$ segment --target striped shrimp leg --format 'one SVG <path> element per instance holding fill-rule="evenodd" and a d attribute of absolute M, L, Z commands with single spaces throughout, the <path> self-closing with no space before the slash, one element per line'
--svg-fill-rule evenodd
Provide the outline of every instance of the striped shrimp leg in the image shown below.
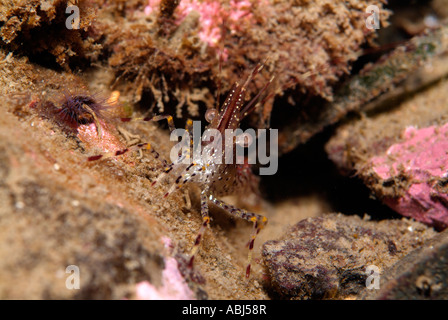
<path fill-rule="evenodd" d="M 202 223 L 195 240 L 192 250 L 190 254 L 190 259 L 188 265 L 189 269 L 193 267 L 193 263 L 197 252 L 198 252 L 199 246 L 206 230 L 210 223 L 209 209 L 208 204 L 209 197 L 206 190 L 201 191 L 201 209 Z"/>
<path fill-rule="evenodd" d="M 88 157 L 87 160 L 89 162 L 101 160 L 111 158 L 118 156 L 124 155 L 125 153 L 132 152 L 140 150 L 148 150 L 153 154 L 154 158 L 159 159 L 160 155 L 151 145 L 150 143 L 141 143 L 130 147 L 119 150 L 104 153 Z"/>
<path fill-rule="evenodd" d="M 211 195 L 208 199 L 216 205 L 230 213 L 230 214 L 253 223 L 253 231 L 250 239 L 248 243 L 249 249 L 247 262 L 246 273 L 246 278 L 249 278 L 250 274 L 253 250 L 256 237 L 261 230 L 266 226 L 267 222 L 267 218 L 261 215 L 256 214 L 242 209 L 237 208 L 222 201 L 212 196 Z M 206 217 L 205 219 L 203 214 L 203 221 L 204 219 L 203 227 L 200 229 L 204 228 Z M 207 214 L 208 212 L 208 204 L 207 206 Z M 209 222 L 207 220 L 207 225 Z"/>

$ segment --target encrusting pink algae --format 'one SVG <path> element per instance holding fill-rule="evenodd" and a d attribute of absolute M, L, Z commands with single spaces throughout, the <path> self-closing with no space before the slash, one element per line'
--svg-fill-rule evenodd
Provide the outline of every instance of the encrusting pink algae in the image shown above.
<path fill-rule="evenodd" d="M 402 142 L 391 145 L 385 155 L 373 157 L 370 161 L 373 167 L 373 171 L 383 180 L 393 179 L 400 175 L 404 175 L 410 180 L 408 188 L 401 197 L 384 199 L 388 205 L 401 214 L 431 225 L 448 225 L 448 195 L 440 189 L 448 177 L 448 159 L 447 155 L 448 145 L 448 124 L 441 126 L 434 126 L 418 129 L 414 127 L 408 127 L 404 132 Z"/>
<path fill-rule="evenodd" d="M 167 257 L 165 260 L 165 268 L 162 273 L 162 286 L 158 288 L 147 281 L 143 281 L 137 284 L 136 285 L 136 297 L 140 300 L 189 300 L 194 299 L 194 293 L 191 291 L 179 270 L 177 261 L 172 257 Z"/>
<path fill-rule="evenodd" d="M 161 287 L 156 287 L 148 281 L 142 281 L 136 284 L 135 288 L 136 298 L 140 300 L 190 300 L 195 299 L 195 295 L 189 287 L 181 273 L 176 259 L 170 256 L 169 256 L 164 259 L 165 267 L 162 273 Z M 161 239 L 164 244 L 164 246 L 171 254 L 172 241 L 169 237 L 164 236 Z"/>
<path fill-rule="evenodd" d="M 179 3 L 176 12 L 176 23 L 179 25 L 192 11 L 196 11 L 199 15 L 199 20 L 201 28 L 198 34 L 200 39 L 211 47 L 217 47 L 221 39 L 222 31 L 222 26 L 225 22 L 232 31 L 240 28 L 243 19 L 250 23 L 252 16 L 251 10 L 252 2 L 245 0 L 241 1 L 235 0 L 230 0 L 228 8 L 225 8 L 221 2 L 215 1 L 184 0 Z M 148 5 L 146 6 L 144 11 L 147 16 L 158 10 L 160 4 L 160 0 L 149 0 Z"/>

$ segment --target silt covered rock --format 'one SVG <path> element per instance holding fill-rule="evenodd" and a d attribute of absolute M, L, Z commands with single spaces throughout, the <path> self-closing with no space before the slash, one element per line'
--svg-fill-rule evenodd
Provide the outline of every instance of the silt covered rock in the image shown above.
<path fill-rule="evenodd" d="M 339 214 L 331 214 L 326 216 L 306 219 L 298 223 L 279 240 L 268 241 L 264 244 L 262 252 L 266 268 L 274 294 L 283 298 L 298 299 L 339 298 L 355 297 L 366 288 L 366 281 L 369 274 L 367 267 L 372 265 L 380 271 L 389 266 L 433 236 L 435 232 L 422 224 L 405 219 L 382 222 L 369 221 L 356 216 L 346 216 Z"/>

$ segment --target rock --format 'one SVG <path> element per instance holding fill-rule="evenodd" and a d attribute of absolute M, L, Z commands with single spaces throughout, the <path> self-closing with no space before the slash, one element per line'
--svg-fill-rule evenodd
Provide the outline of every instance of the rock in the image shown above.
<path fill-rule="evenodd" d="M 366 268 L 373 265 L 381 270 L 389 266 L 436 234 L 433 230 L 420 223 L 405 219 L 379 222 L 370 221 L 354 216 L 346 216 L 339 214 L 330 214 L 325 216 L 305 219 L 295 225 L 279 240 L 268 241 L 264 244 L 262 253 L 267 273 L 270 279 L 270 286 L 274 295 L 283 298 L 297 299 L 342 298 L 355 297 L 365 289 L 368 273 Z"/>
<path fill-rule="evenodd" d="M 385 183 L 396 184 L 395 180 L 402 179 L 402 193 L 400 197 L 389 197 L 385 199 L 385 203 L 398 212 L 440 229 L 448 227 L 448 199 L 447 188 L 448 176 L 446 170 L 448 163 L 446 152 L 448 148 L 448 123 L 442 126 L 431 126 L 419 129 L 412 127 L 406 128 L 401 142 L 391 145 L 385 154 L 371 158 L 372 171 Z"/>
<path fill-rule="evenodd" d="M 448 299 L 448 231 L 444 231 L 427 242 L 420 248 L 413 251 L 389 268 L 384 271 L 380 278 L 380 286 L 379 290 L 367 290 L 362 297 L 365 299 L 401 299 L 410 300 L 431 299 L 444 300 Z"/>
<path fill-rule="evenodd" d="M 280 140 L 287 140 L 289 148 L 305 142 L 311 137 L 329 126 L 341 121 L 345 121 L 347 114 L 355 112 L 366 112 L 374 110 L 381 112 L 389 102 L 409 96 L 436 81 L 444 78 L 448 73 L 448 62 L 445 56 L 448 43 L 445 39 L 448 32 L 448 26 L 444 25 L 412 38 L 399 46 L 373 63 L 369 63 L 357 74 L 348 79 L 335 94 L 332 100 L 322 105 L 314 101 L 315 108 L 319 111 L 310 112 L 306 117 L 301 117 L 291 126 L 284 127 L 280 135 Z M 289 109 L 287 118 L 292 117 Z M 306 106 L 312 110 L 311 106 Z"/>
<path fill-rule="evenodd" d="M 447 81 L 443 81 L 412 99 L 403 103 L 392 109 L 379 115 L 373 115 L 354 120 L 340 127 L 328 143 L 326 149 L 329 156 L 342 171 L 351 174 L 356 174 L 373 191 L 374 195 L 397 212 L 401 214 L 432 226 L 439 230 L 445 229 L 448 225 L 447 172 L 448 164 L 445 152 L 448 145 L 448 125 L 446 117 L 446 104 L 448 100 L 446 93 Z"/>
<path fill-rule="evenodd" d="M 27 166 L 29 154 L 16 146 L 11 149 L 2 129 L 0 151 L 0 168 L 10 168 L 2 174 L 3 178 L 0 184 L 0 197 L 2 204 L 0 211 L 0 261 L 0 297 L 20 299 L 46 299 L 69 298 L 89 299 L 130 297 L 133 293 L 132 283 L 146 279 L 156 282 L 163 267 L 162 250 L 156 235 L 147 224 L 142 223 L 145 219 L 115 205 L 82 196 L 58 179 L 54 179 L 52 174 L 44 174 L 41 156 L 35 155 L 35 164 Z M 70 266 L 76 266 L 80 273 L 79 290 L 71 290 L 65 285 L 70 274 L 65 269 Z M 61 171 L 67 170 L 66 165 L 59 166 L 47 166 L 48 170 Z"/>

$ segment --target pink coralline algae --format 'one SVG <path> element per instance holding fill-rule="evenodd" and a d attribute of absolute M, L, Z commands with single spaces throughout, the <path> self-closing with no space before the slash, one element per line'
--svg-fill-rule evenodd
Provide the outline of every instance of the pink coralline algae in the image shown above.
<path fill-rule="evenodd" d="M 194 299 L 194 295 L 188 286 L 179 270 L 177 260 L 172 257 L 167 257 L 165 260 L 165 267 L 162 273 L 162 285 L 158 288 L 147 281 L 142 281 L 136 285 L 136 297 L 140 300 L 190 300 Z M 168 252 L 171 252 L 173 247 L 171 239 L 167 237 L 162 237 L 161 240 Z"/>
<path fill-rule="evenodd" d="M 120 150 L 126 146 L 117 138 L 118 134 L 113 126 L 108 124 L 100 119 L 98 124 L 101 126 L 101 130 L 99 132 L 95 123 L 87 125 L 80 125 L 77 129 L 77 137 L 89 148 L 96 148 L 105 152 L 109 152 L 117 150 Z M 100 132 L 100 135 L 97 133 Z"/>
<path fill-rule="evenodd" d="M 183 278 L 179 270 L 177 261 L 171 257 L 165 258 L 165 268 L 162 273 L 162 285 L 158 288 L 147 281 L 142 281 L 136 285 L 136 297 L 140 300 L 190 300 L 194 299 L 194 295 Z"/>
<path fill-rule="evenodd" d="M 207 43 L 210 47 L 216 47 L 221 39 L 221 28 L 224 24 L 231 30 L 236 30 L 241 27 L 243 22 L 246 21 L 250 22 L 252 18 L 252 15 L 250 11 L 252 4 L 249 0 L 230 0 L 228 6 L 224 6 L 220 1 L 212 0 L 206 0 L 202 1 L 196 0 L 183 0 L 176 9 L 175 13 L 176 17 L 176 23 L 180 24 L 190 12 L 195 11 L 199 13 L 200 17 L 199 16 L 200 27 L 199 36 L 202 41 Z M 149 0 L 148 6 L 145 9 L 145 14 L 149 15 L 157 9 L 160 3 L 160 0 Z"/>
<path fill-rule="evenodd" d="M 446 185 L 448 181 L 448 123 L 439 127 L 435 126 L 419 129 L 412 127 L 408 127 L 403 134 L 403 141 L 388 148 L 386 155 L 372 158 L 371 162 L 373 170 L 383 181 L 400 180 L 406 181 L 404 191 L 399 197 L 389 197 L 385 199 L 386 204 L 399 213 L 440 229 L 445 229 L 448 225 L 448 196 L 446 190 Z"/>

